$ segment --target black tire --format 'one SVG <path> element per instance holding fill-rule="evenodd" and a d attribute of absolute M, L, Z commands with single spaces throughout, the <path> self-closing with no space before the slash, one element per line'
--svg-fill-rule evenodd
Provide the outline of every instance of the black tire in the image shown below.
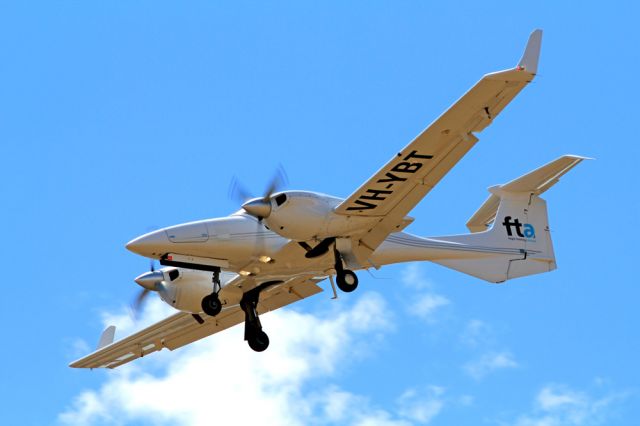
<path fill-rule="evenodd" d="M 258 330 L 251 334 L 253 335 L 248 339 L 248 343 L 251 349 L 257 352 L 261 352 L 267 349 L 269 345 L 269 340 L 268 336 L 263 330 Z"/>
<path fill-rule="evenodd" d="M 214 317 L 220 313 L 222 309 L 222 305 L 217 294 L 213 293 L 204 297 L 202 300 L 201 305 L 204 313 L 210 316 Z"/>
<path fill-rule="evenodd" d="M 358 284 L 358 280 L 357 276 L 353 271 L 349 270 L 345 270 L 340 274 L 336 275 L 336 283 L 339 289 L 344 292 L 348 293 L 353 291 L 357 288 Z"/>

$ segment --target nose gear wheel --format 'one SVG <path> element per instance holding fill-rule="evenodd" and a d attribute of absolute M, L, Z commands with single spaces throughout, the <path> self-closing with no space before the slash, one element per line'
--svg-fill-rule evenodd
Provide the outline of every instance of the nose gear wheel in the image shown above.
<path fill-rule="evenodd" d="M 220 313 L 222 309 L 222 304 L 219 298 L 219 293 L 221 289 L 220 275 L 220 271 L 219 269 L 215 271 L 214 270 L 212 279 L 213 287 L 212 293 L 206 296 L 202 299 L 201 306 L 204 313 L 210 316 L 214 316 L 214 317 Z"/>
<path fill-rule="evenodd" d="M 217 293 L 213 293 L 206 296 L 202 299 L 201 306 L 204 313 L 210 316 L 216 316 L 221 312 L 222 308 L 222 304 L 219 298 Z"/>

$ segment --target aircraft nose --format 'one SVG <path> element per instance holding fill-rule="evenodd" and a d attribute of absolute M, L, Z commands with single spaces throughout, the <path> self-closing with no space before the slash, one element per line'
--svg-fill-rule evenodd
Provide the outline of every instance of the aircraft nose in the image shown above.
<path fill-rule="evenodd" d="M 170 242 L 165 231 L 161 230 L 149 233 L 136 238 L 127 243 L 125 247 L 132 252 L 147 257 L 158 257 L 168 252 Z"/>

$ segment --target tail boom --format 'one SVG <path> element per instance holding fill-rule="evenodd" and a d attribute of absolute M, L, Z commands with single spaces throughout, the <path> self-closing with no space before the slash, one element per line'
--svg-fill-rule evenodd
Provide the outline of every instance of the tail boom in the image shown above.
<path fill-rule="evenodd" d="M 393 234 L 374 252 L 373 261 L 377 265 L 411 261 L 430 261 L 493 283 L 503 282 L 509 279 L 551 271 L 557 268 L 548 222 L 547 202 L 538 196 L 559 181 L 559 177 L 586 158 L 570 155 L 566 155 L 508 183 L 490 188 L 491 196 L 467 223 L 471 234 L 424 238 L 404 233 Z"/>

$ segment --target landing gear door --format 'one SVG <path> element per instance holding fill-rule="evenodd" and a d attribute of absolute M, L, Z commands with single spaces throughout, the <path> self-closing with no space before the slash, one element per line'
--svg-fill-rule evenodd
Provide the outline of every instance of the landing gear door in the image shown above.
<path fill-rule="evenodd" d="M 373 267 L 367 259 L 369 252 L 359 248 L 357 241 L 351 238 L 336 238 L 336 247 L 340 254 L 348 269 L 358 269 Z"/>

